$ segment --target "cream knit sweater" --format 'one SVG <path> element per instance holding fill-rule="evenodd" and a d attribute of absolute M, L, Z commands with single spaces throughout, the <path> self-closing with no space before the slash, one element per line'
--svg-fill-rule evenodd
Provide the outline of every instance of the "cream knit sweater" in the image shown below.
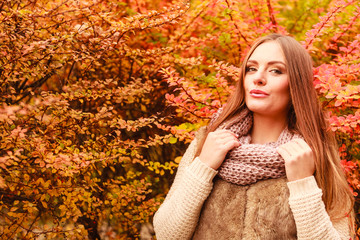
<path fill-rule="evenodd" d="M 155 214 L 154 219 L 154 229 L 158 240 L 173 240 L 177 239 L 181 240 L 190 239 L 196 227 L 202 206 L 204 202 L 210 193 L 213 185 L 212 181 L 217 173 L 217 171 L 209 167 L 197 158 L 194 159 L 197 142 L 196 138 L 190 145 L 184 155 L 179 165 L 175 179 L 171 188 L 163 203 Z M 348 220 L 344 218 L 336 223 L 332 223 L 325 209 L 325 206 L 322 200 L 322 190 L 318 187 L 314 177 L 309 177 L 300 180 L 287 183 L 290 192 L 289 203 L 291 209 L 293 213 L 297 229 L 298 239 L 302 239 L 313 240 L 317 239 L 325 240 L 350 239 Z"/>

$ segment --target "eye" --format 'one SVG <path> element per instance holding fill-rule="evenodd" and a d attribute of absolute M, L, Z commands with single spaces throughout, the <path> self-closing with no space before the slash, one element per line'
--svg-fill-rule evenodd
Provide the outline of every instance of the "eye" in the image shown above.
<path fill-rule="evenodd" d="M 246 68 L 246 72 L 253 72 L 257 70 L 255 67 L 251 66 L 247 66 Z"/>
<path fill-rule="evenodd" d="M 274 68 L 276 69 L 272 69 L 269 71 L 276 74 L 280 74 L 279 75 L 283 73 L 280 69 Z"/>

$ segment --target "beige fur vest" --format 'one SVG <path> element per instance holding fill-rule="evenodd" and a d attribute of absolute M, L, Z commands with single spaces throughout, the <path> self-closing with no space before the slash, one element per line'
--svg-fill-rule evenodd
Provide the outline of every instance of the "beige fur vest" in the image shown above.
<path fill-rule="evenodd" d="M 202 240 L 243 239 L 248 240 L 267 239 L 265 240 L 297 239 L 296 234 L 296 228 L 293 216 L 288 203 L 289 194 L 285 178 L 266 180 L 247 186 L 242 186 L 229 183 L 217 177 L 214 180 L 214 186 L 212 191 L 203 206 L 199 220 L 193 236 L 193 240 Z"/>

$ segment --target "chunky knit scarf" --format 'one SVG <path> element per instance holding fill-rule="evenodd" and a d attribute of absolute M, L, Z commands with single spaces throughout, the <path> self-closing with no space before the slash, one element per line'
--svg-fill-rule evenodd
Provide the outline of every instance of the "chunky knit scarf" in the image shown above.
<path fill-rule="evenodd" d="M 256 182 L 262 180 L 273 178 L 273 179 L 282 177 L 286 175 L 284 160 L 277 152 L 276 148 L 285 143 L 295 138 L 302 138 L 300 135 L 292 133 L 286 128 L 283 131 L 276 142 L 272 142 L 264 144 L 250 144 L 251 138 L 249 134 L 253 123 L 252 113 L 248 110 L 244 109 L 236 120 L 221 125 L 220 128 L 224 128 L 238 134 L 241 145 L 229 151 L 225 159 L 218 172 L 219 177 L 226 181 L 239 185 L 248 185 Z"/>

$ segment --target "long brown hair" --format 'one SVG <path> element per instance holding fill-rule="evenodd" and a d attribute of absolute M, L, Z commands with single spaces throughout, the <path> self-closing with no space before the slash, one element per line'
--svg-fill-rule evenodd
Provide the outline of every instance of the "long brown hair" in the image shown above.
<path fill-rule="evenodd" d="M 200 141 L 197 151 L 199 156 L 205 140 L 208 133 L 214 131 L 223 123 L 237 118 L 242 109 L 246 109 L 245 98 L 245 93 L 243 84 L 246 71 L 246 65 L 248 60 L 256 48 L 264 42 L 273 41 L 277 42 L 282 49 L 286 61 L 291 99 L 291 106 L 288 115 L 288 128 L 301 134 L 314 153 L 316 170 L 314 174 L 319 187 L 323 190 L 323 199 L 328 213 L 333 220 L 343 217 L 348 214 L 351 219 L 354 200 L 348 185 L 342 168 L 340 162 L 337 145 L 334 135 L 329 129 L 323 112 L 318 101 L 317 95 L 313 83 L 313 71 L 312 60 L 310 56 L 302 46 L 296 40 L 291 37 L 278 34 L 272 34 L 257 40 L 252 46 L 245 58 L 242 64 L 240 78 L 236 85 L 236 89 L 219 115 L 207 128 L 205 135 Z"/>

